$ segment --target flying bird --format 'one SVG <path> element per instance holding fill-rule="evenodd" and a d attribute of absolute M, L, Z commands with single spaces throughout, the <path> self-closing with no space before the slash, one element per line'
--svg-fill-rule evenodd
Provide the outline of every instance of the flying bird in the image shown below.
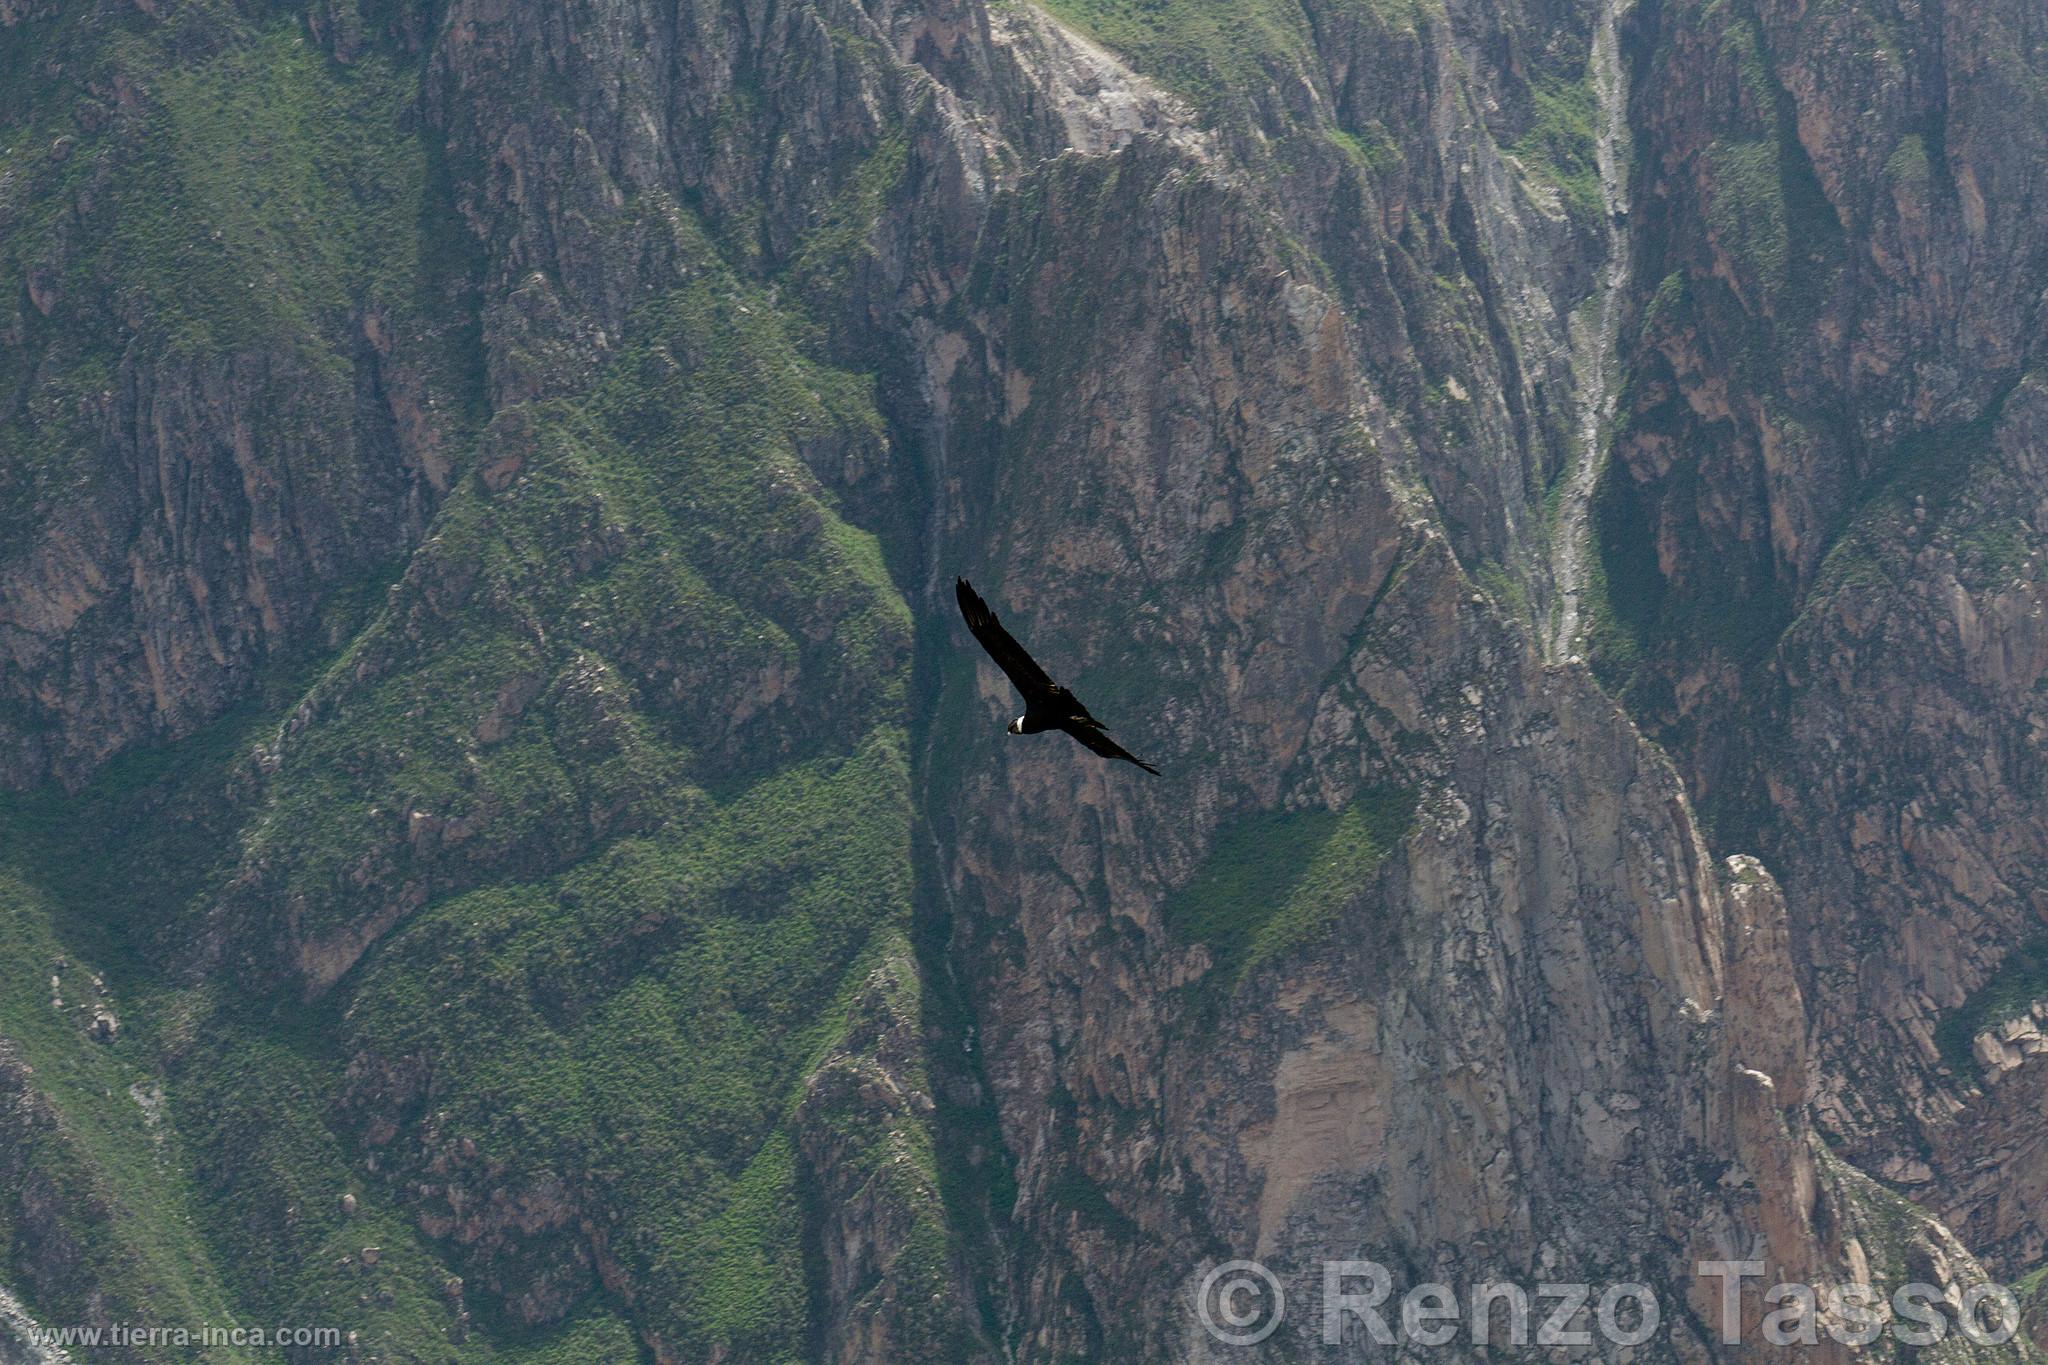
<path fill-rule="evenodd" d="M 963 577 L 956 580 L 956 596 L 963 617 L 971 633 L 1024 697 L 1025 712 L 1009 723 L 1008 733 L 1025 736 L 1052 730 L 1062 730 L 1086 748 L 1103 757 L 1126 761 L 1157 775 L 1159 770 L 1128 752 L 1109 737 L 1103 726 L 1068 689 L 1057 684 L 1006 630 L 988 606 Z"/>

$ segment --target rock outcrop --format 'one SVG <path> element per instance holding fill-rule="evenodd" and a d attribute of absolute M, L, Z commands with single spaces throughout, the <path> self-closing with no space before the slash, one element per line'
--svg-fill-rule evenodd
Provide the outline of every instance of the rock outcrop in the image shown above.
<path fill-rule="evenodd" d="M 1637 11 L 1640 262 L 1629 396 L 1599 519 L 1615 608 L 1603 662 L 1638 716 L 1670 751 L 1721 839 L 1761 854 L 1785 882 L 1813 1025 L 1817 1111 L 1830 1141 L 1946 1217 L 2002 1270 L 2018 1275 L 2040 1260 L 2046 1234 L 2028 1192 L 2041 1180 L 2032 1140 L 1974 1075 L 1970 1040 L 1988 981 L 2042 930 L 2039 693 L 2044 667 L 2038 566 L 2044 425 L 2038 326 L 2044 286 L 2040 22 L 2027 6 L 1759 5 L 1649 5 Z"/>

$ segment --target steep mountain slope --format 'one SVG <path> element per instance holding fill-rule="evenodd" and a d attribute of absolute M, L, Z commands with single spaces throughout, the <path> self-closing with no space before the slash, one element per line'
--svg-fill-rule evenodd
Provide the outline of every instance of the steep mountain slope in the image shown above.
<path fill-rule="evenodd" d="M 0 518 L 0 903 L 11 965 L 0 988 L 4 1282 L 41 1322 L 333 1323 L 359 1360 L 1212 1359 L 1193 1291 L 1215 1262 L 1255 1254 L 1290 1286 L 1275 1358 L 1366 1358 L 1370 1345 L 1320 1346 L 1320 1260 L 1371 1254 L 1420 1278 L 1643 1280 L 1667 1305 L 1656 1358 L 1711 1357 L 1719 1289 L 1692 1262 L 1759 1253 L 1784 1277 L 1968 1285 L 2039 1261 L 2028 1066 L 1979 1041 L 1980 1084 L 1955 1050 L 2033 998 L 2025 883 L 2033 754 L 2031 318 L 2043 282 L 2023 160 L 2046 61 L 2023 4 L 1876 23 L 1859 7 L 1360 0 L 525 4 L 107 4 L 0 6 Z M 1167 777 L 1150 783 L 1000 732 L 1000 678 L 968 651 L 940 585 L 964 571 Z M 1923 196 L 1879 202 L 1845 112 L 1877 91 L 1922 153 Z M 1963 778 L 1930 759 L 1957 734 L 2002 737 Z M 1619 353 L 1628 375 L 1613 463 L 1593 494 Z M 1933 507 L 1923 549 L 1882 529 Z M 1915 437 L 1955 429 L 1971 464 Z"/>
<path fill-rule="evenodd" d="M 1939 1212 L 2013 1276 L 2038 1264 L 2048 1243 L 2037 1127 L 2041 1077 L 1984 1036 L 2025 1017 L 2043 982 L 2020 951 L 2041 935 L 2042 763 L 2041 441 L 2048 415 L 2039 354 L 2048 233 L 2042 207 L 2048 28 L 2032 5 L 1878 5 L 1656 5 L 1638 15 L 1647 68 L 1636 115 L 1661 152 L 1644 170 L 1640 307 L 1623 432 L 1601 506 L 1602 551 L 1618 590 L 1603 664 L 1677 760 L 1724 841 L 1759 851 L 1784 879 L 1795 910 L 1820 1069 L 1820 1115 L 1832 1139 Z"/>

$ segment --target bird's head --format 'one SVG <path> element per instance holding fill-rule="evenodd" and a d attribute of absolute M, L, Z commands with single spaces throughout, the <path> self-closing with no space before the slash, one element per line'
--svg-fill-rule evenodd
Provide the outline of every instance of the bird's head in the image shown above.
<path fill-rule="evenodd" d="M 1009 733 L 1013 735 L 1021 735 L 1023 731 L 1024 716 L 1020 716 L 1012 720 L 1007 727 Z"/>

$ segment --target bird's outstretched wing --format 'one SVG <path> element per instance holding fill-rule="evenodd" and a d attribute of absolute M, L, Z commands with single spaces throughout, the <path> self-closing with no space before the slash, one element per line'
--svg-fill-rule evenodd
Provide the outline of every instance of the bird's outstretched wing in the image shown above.
<path fill-rule="evenodd" d="M 1091 724 L 1083 722 L 1062 727 L 1065 731 L 1085 747 L 1103 757 L 1127 761 L 1154 775 L 1159 775 L 1158 769 L 1123 748 L 1107 735 L 1099 723 Z"/>
<path fill-rule="evenodd" d="M 963 618 L 974 637 L 1011 680 L 1027 702 L 1048 697 L 1056 689 L 1053 680 L 1006 630 L 986 603 L 963 577 L 956 580 L 956 596 Z"/>

